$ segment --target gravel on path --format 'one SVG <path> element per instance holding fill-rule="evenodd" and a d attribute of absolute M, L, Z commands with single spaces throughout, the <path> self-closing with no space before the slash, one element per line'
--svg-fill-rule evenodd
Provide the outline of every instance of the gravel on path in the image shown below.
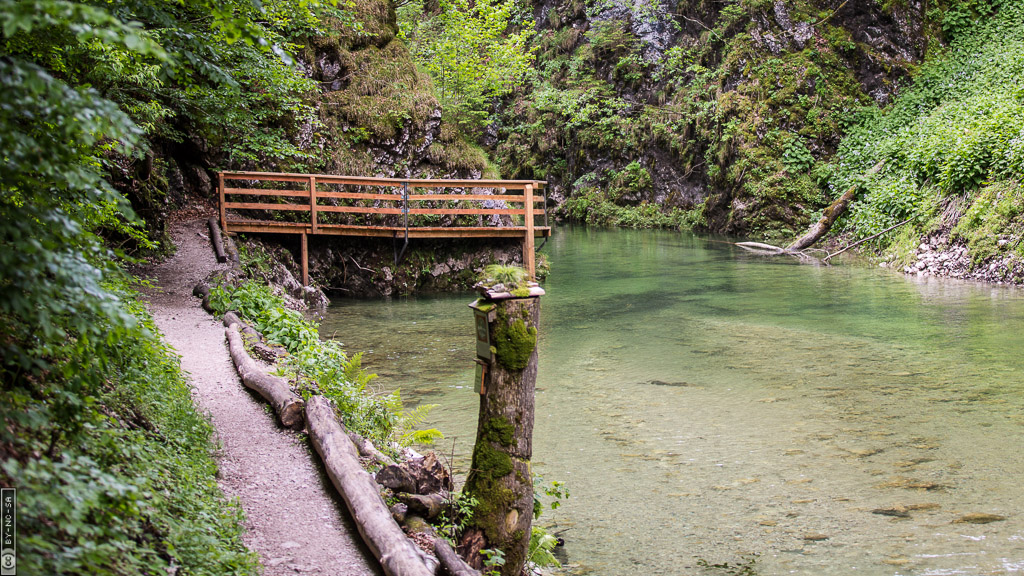
<path fill-rule="evenodd" d="M 200 408 L 210 414 L 221 448 L 217 455 L 220 487 L 229 498 L 238 500 L 246 515 L 246 545 L 259 554 L 266 576 L 281 576 L 302 573 L 346 576 L 383 574 L 378 564 L 362 542 L 344 503 L 337 497 L 318 459 L 300 435 L 279 427 L 268 405 L 241 385 L 227 351 L 224 327 L 201 308 L 199 300 L 192 296 L 192 287 L 214 270 L 228 267 L 217 263 L 208 239 L 205 219 L 174 223 L 171 232 L 178 249 L 174 256 L 146 271 L 156 288 L 150 291 L 150 308 L 167 341 L 180 353 L 182 368 L 191 375 L 194 396 Z"/>

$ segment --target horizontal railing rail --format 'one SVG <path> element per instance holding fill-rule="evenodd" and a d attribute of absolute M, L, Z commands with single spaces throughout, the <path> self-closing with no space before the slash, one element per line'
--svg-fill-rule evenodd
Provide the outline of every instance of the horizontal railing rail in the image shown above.
<path fill-rule="evenodd" d="M 530 274 L 534 274 L 534 236 L 550 236 L 545 181 L 527 180 L 405 179 L 265 172 L 221 172 L 218 179 L 219 209 L 222 228 L 227 232 L 302 234 L 304 278 L 306 274 L 306 235 L 338 235 L 404 238 L 403 254 L 410 238 L 475 237 L 522 237 L 524 242 L 524 262 Z M 543 217 L 543 225 L 535 224 L 538 217 Z"/>

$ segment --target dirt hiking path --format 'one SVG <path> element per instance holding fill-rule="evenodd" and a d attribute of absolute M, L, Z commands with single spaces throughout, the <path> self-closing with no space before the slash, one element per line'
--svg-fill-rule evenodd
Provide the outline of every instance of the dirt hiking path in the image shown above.
<path fill-rule="evenodd" d="M 281 428 L 265 403 L 242 386 L 227 352 L 224 327 L 201 308 L 199 300 L 192 296 L 192 288 L 213 270 L 227 267 L 217 263 L 208 239 L 204 219 L 173 224 L 171 232 L 178 249 L 174 256 L 147 271 L 157 289 L 150 294 L 152 314 L 167 340 L 182 356 L 182 368 L 192 375 L 193 394 L 200 408 L 210 414 L 222 447 L 217 456 L 219 467 L 219 484 L 228 497 L 239 501 L 247 516 L 245 544 L 259 554 L 266 576 L 280 576 L 304 573 L 338 576 L 383 574 L 371 554 L 365 548 L 343 503 L 334 496 L 334 490 L 311 449 L 297 434 Z"/>

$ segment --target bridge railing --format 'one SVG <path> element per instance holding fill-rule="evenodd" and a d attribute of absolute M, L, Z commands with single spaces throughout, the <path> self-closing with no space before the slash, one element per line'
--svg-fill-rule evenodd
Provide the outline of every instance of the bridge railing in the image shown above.
<path fill-rule="evenodd" d="M 530 274 L 534 274 L 534 237 L 549 236 L 545 181 L 528 180 L 465 180 L 377 178 L 306 174 L 254 172 L 223 172 L 219 174 L 218 187 L 221 225 L 225 232 L 301 234 L 304 283 L 306 275 L 306 235 L 337 235 L 403 238 L 407 246 L 409 238 L 521 237 L 524 244 L 524 262 Z M 537 225 L 537 218 L 543 218 L 543 224 Z"/>

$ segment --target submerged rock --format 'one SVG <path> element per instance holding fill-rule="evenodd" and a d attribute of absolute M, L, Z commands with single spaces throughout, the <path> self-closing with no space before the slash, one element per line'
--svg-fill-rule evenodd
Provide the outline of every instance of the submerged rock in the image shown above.
<path fill-rule="evenodd" d="M 1004 521 L 1008 518 L 1004 516 L 994 514 L 982 513 L 971 513 L 961 516 L 952 522 L 955 523 L 986 524 L 999 521 Z"/>
<path fill-rule="evenodd" d="M 872 510 L 873 514 L 902 518 L 909 518 L 910 514 L 909 509 L 903 506 L 893 506 L 886 508 L 880 508 Z"/>
<path fill-rule="evenodd" d="M 687 382 L 668 382 L 660 380 L 652 380 L 648 382 L 648 384 L 657 386 L 678 387 L 692 387 L 693 385 Z"/>
<path fill-rule="evenodd" d="M 898 477 L 893 480 L 879 485 L 878 488 L 894 488 L 913 489 L 929 491 L 937 490 L 945 488 L 946 486 L 933 482 L 904 477 Z"/>

